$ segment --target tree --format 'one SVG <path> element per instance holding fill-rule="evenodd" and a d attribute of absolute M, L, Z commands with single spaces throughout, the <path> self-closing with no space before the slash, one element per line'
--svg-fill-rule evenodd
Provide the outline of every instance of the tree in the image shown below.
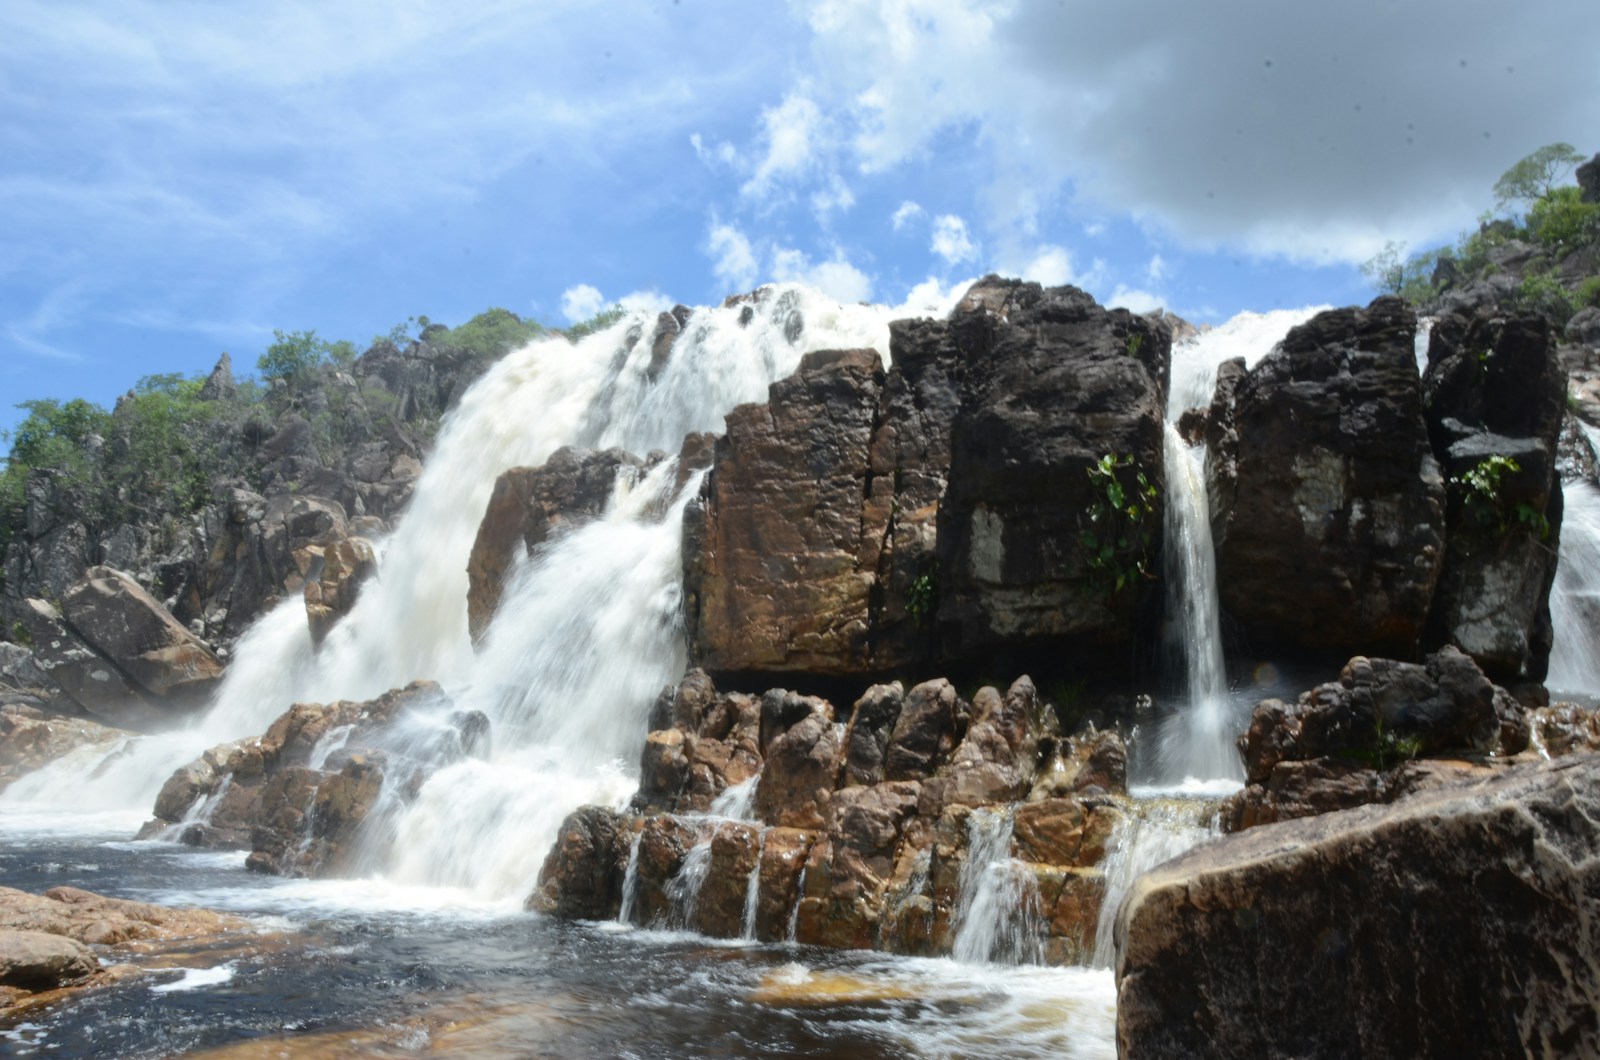
<path fill-rule="evenodd" d="M 264 376 L 270 379 L 290 380 L 323 362 L 328 344 L 323 340 L 318 339 L 314 330 L 289 332 L 274 329 L 275 340 L 258 359 L 257 366 Z"/>
<path fill-rule="evenodd" d="M 1559 142 L 1541 147 L 1514 164 L 1498 179 L 1493 188 L 1498 208 L 1504 209 L 1514 203 L 1533 203 L 1549 195 L 1584 158 L 1571 144 Z"/>
<path fill-rule="evenodd" d="M 1386 243 L 1383 249 L 1360 266 L 1361 271 L 1382 294 L 1399 294 L 1405 280 L 1405 272 L 1403 255 L 1406 244 L 1391 240 Z"/>

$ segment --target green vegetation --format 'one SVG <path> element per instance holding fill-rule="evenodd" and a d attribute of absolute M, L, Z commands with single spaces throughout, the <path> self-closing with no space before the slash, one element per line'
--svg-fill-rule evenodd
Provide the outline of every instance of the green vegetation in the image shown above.
<path fill-rule="evenodd" d="M 111 411 L 82 399 L 25 401 L 19 405 L 28 415 L 11 433 L 0 432 L 0 448 L 9 442 L 9 454 L 0 458 L 0 557 L 25 520 L 26 483 L 32 471 L 53 470 L 64 510 L 98 534 L 122 522 L 163 522 L 170 537 L 179 534 L 182 519 L 210 502 L 213 483 L 228 479 L 254 481 L 259 472 L 254 451 L 263 431 L 290 413 L 302 413 L 311 423 L 314 441 L 327 459 L 343 445 L 365 441 L 376 427 L 398 426 L 403 415 L 409 430 L 424 438 L 435 428 L 449 396 L 422 389 L 406 394 L 407 405 L 380 375 L 362 373 L 357 346 L 348 340 L 326 341 L 313 330 L 277 331 L 255 364 L 266 387 L 246 377 L 230 393 L 202 396 L 206 376 L 171 373 L 144 377 Z M 454 329 L 414 316 L 374 341 L 403 349 L 422 337 L 459 370 L 463 362 L 487 364 L 548 331 L 543 325 L 493 307 Z M 476 373 L 470 367 L 457 378 L 469 379 Z"/>
<path fill-rule="evenodd" d="M 1404 244 L 1392 241 L 1360 267 L 1362 272 L 1381 293 L 1398 295 L 1420 306 L 1434 300 L 1446 286 L 1484 278 L 1498 271 L 1495 251 L 1516 241 L 1528 244 L 1534 252 L 1533 260 L 1517 267 L 1522 274 L 1518 290 L 1510 301 L 1513 306 L 1542 313 L 1559 325 L 1584 306 L 1600 304 L 1600 278 L 1589 277 L 1570 290 L 1555 266 L 1577 250 L 1600 248 L 1600 204 L 1583 202 L 1579 188 L 1562 183 L 1584 159 L 1570 144 L 1558 143 L 1544 146 L 1515 163 L 1496 182 L 1493 189 L 1499 216 L 1490 211 L 1480 216 L 1477 231 L 1462 234 L 1455 246 L 1435 248 L 1407 256 Z"/>
<path fill-rule="evenodd" d="M 570 341 L 575 342 L 589 335 L 607 328 L 621 320 L 626 314 L 626 310 L 619 304 L 603 310 L 591 318 L 564 329 L 563 333 Z"/>
<path fill-rule="evenodd" d="M 932 619 L 937 607 L 937 587 L 932 573 L 925 573 L 914 580 L 910 588 L 906 604 L 906 612 L 917 625 L 924 626 Z"/>
<path fill-rule="evenodd" d="M 1503 478 L 1507 473 L 1516 474 L 1522 470 L 1514 458 L 1497 455 L 1484 458 L 1467 471 L 1450 481 L 1461 489 L 1465 508 L 1479 528 L 1490 529 L 1502 537 L 1515 526 L 1526 527 L 1542 539 L 1548 537 L 1550 527 L 1545 515 L 1526 502 L 1511 503 L 1504 490 Z"/>
<path fill-rule="evenodd" d="M 1114 593 L 1120 592 L 1138 579 L 1152 577 L 1150 548 L 1153 538 L 1152 506 L 1159 495 L 1159 488 L 1153 484 L 1131 455 L 1108 453 L 1087 470 L 1095 496 L 1084 514 L 1088 525 L 1080 532 L 1080 542 L 1085 550 L 1089 567 L 1106 580 Z"/>
<path fill-rule="evenodd" d="M 1374 740 L 1371 748 L 1347 751 L 1344 756 L 1362 761 L 1378 771 L 1386 772 L 1405 762 L 1418 758 L 1422 749 L 1421 737 L 1415 735 L 1401 736 L 1385 726 L 1381 711 L 1374 715 Z"/>

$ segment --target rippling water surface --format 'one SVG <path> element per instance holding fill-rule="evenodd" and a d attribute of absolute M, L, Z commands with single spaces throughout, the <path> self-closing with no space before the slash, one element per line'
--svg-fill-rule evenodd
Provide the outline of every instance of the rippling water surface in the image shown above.
<path fill-rule="evenodd" d="M 162 904 L 198 904 L 244 913 L 260 925 L 260 938 L 151 958 L 143 973 L 0 1027 L 0 1055 L 23 1057 L 362 1057 L 451 1056 L 638 1057 L 909 1056 L 1114 1057 L 1114 995 L 1110 973 L 1099 969 L 1009 968 L 785 946 L 735 943 L 500 912 L 439 888 L 379 890 L 360 881 L 285 881 L 246 874 L 242 854 L 200 852 L 170 845 L 126 842 L 107 817 L 82 823 L 63 839 L 63 821 L 8 819 L 0 850 L 0 884 L 37 892 L 63 884 Z"/>

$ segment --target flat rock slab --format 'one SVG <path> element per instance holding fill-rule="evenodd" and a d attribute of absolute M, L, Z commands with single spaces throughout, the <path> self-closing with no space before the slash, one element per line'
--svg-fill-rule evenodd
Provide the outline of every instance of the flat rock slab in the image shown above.
<path fill-rule="evenodd" d="M 38 895 L 10 888 L 0 888 L 0 931 L 40 932 L 64 937 L 86 944 L 112 945 L 133 941 L 158 940 L 212 936 L 226 932 L 252 930 L 248 922 L 238 917 L 199 909 L 172 908 L 134 901 L 105 897 L 71 887 L 57 887 Z"/>
<path fill-rule="evenodd" d="M 1119 1053 L 1125 1057 L 1352 1057 L 1576 1056 L 1600 1054 L 1600 756 L 1581 756 L 1511 767 L 1491 779 L 1417 794 L 1388 806 L 1372 806 L 1255 828 L 1200 847 L 1157 868 L 1139 880 L 1121 908 L 1116 926 Z"/>

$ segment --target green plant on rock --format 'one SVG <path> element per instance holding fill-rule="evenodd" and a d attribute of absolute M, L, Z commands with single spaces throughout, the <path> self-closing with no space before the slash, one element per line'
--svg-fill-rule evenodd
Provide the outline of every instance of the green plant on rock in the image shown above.
<path fill-rule="evenodd" d="M 1362 761 L 1380 772 L 1387 772 L 1408 761 L 1416 759 L 1422 752 L 1422 739 L 1416 735 L 1399 735 L 1385 725 L 1382 713 L 1378 711 L 1374 716 L 1374 737 L 1371 749 L 1350 750 L 1345 756 Z"/>
<path fill-rule="evenodd" d="M 938 594 L 936 582 L 932 573 L 925 573 L 914 580 L 909 589 L 906 605 L 906 613 L 919 625 L 926 625 L 932 618 L 937 608 Z"/>
<path fill-rule="evenodd" d="M 1484 458 L 1467 471 L 1451 480 L 1462 492 L 1465 509 L 1480 528 L 1491 529 L 1502 536 L 1516 526 L 1526 527 L 1542 539 L 1548 538 L 1550 527 L 1543 513 L 1527 502 L 1511 503 L 1504 493 L 1503 480 L 1506 473 L 1516 474 L 1521 471 L 1520 465 L 1511 457 L 1496 455 Z"/>
<path fill-rule="evenodd" d="M 1154 536 L 1153 506 L 1159 495 L 1159 488 L 1151 482 L 1131 455 L 1107 453 L 1087 470 L 1093 488 L 1093 499 L 1084 512 L 1085 526 L 1079 535 L 1090 569 L 1107 582 L 1114 592 L 1120 592 L 1138 579 L 1151 577 L 1149 548 Z"/>

